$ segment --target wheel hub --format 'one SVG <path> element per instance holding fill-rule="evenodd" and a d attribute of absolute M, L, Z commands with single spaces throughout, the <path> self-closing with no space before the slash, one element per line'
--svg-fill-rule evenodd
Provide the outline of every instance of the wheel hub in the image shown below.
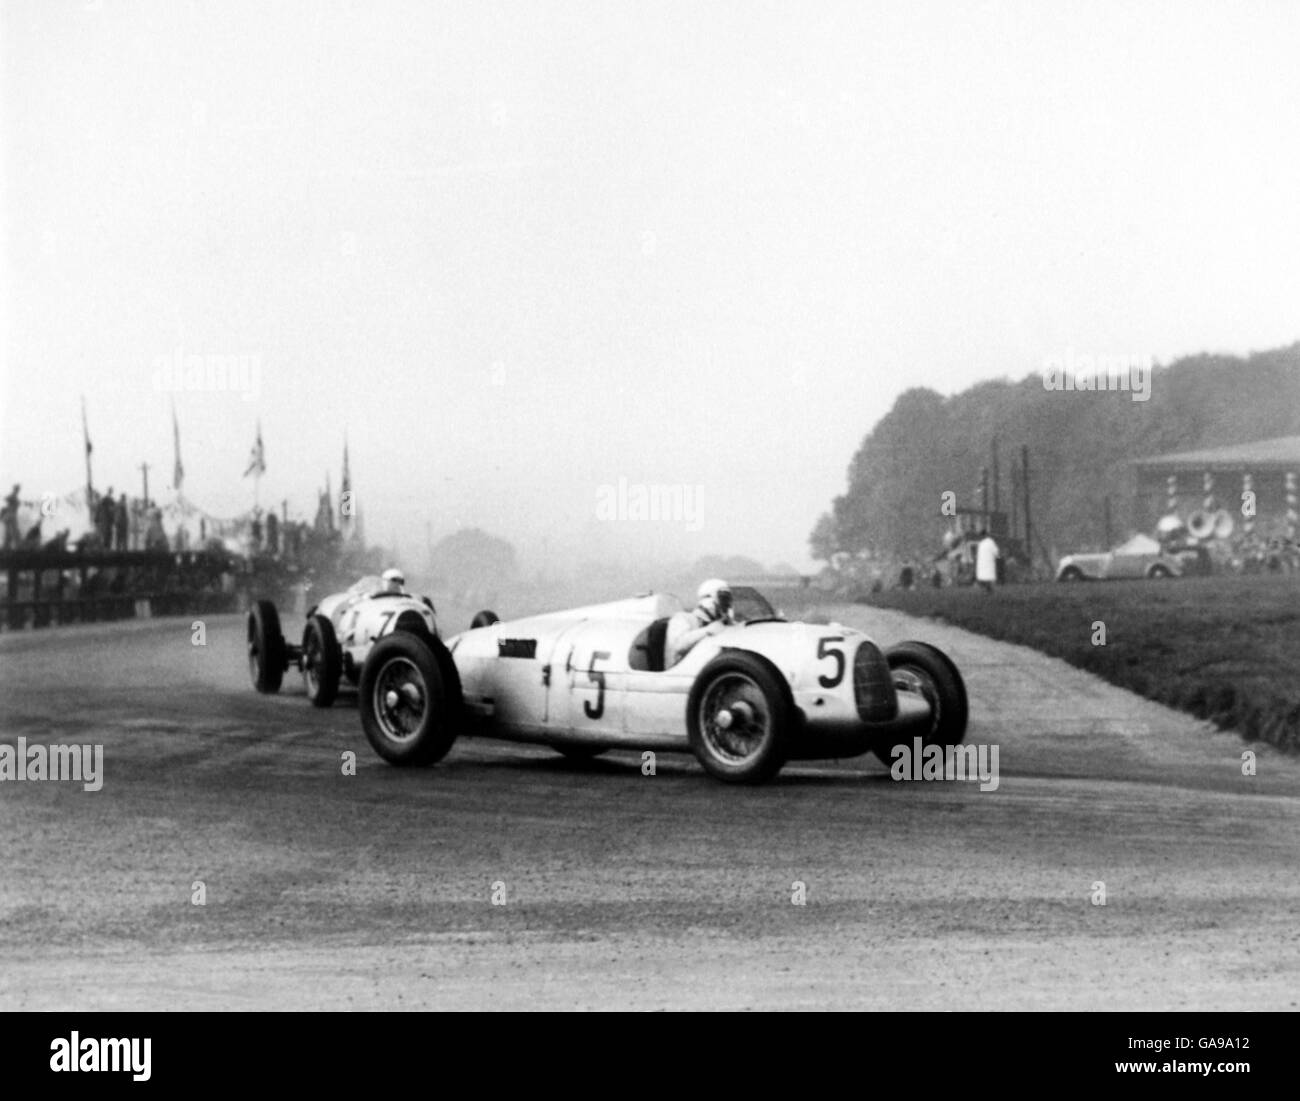
<path fill-rule="evenodd" d="M 723 757 L 741 761 L 752 754 L 761 742 L 766 732 L 767 720 L 754 700 L 746 697 L 757 688 L 747 677 L 733 675 L 725 678 L 713 686 L 703 709 L 706 717 L 702 719 L 707 738 Z"/>
<path fill-rule="evenodd" d="M 754 722 L 754 712 L 752 706 L 745 701 L 739 700 L 733 702 L 730 706 L 719 710 L 715 717 L 715 723 L 720 730 L 729 731 L 735 727 L 743 729 Z"/>
<path fill-rule="evenodd" d="M 427 692 L 420 673 L 409 660 L 398 658 L 388 663 L 379 674 L 373 695 L 376 717 L 386 736 L 401 741 L 414 735 L 423 720 L 428 701 Z"/>

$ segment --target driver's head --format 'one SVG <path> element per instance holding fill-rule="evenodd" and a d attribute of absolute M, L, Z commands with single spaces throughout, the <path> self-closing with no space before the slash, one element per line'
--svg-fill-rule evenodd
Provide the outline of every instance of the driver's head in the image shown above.
<path fill-rule="evenodd" d="M 709 622 L 722 618 L 729 618 L 732 605 L 732 592 L 726 581 L 717 578 L 707 580 L 700 585 L 698 592 L 698 601 L 697 606 L 705 618 Z"/>
<path fill-rule="evenodd" d="M 388 568 L 382 575 L 382 591 L 389 593 L 395 593 L 399 594 L 404 592 L 405 580 L 403 572 L 396 568 Z"/>

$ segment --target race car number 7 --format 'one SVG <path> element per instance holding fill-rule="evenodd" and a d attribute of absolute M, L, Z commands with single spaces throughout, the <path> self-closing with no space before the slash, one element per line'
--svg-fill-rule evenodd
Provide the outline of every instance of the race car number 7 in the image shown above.
<path fill-rule="evenodd" d="M 819 676 L 818 681 L 819 685 L 824 688 L 833 688 L 841 683 L 845 675 L 847 664 L 844 650 L 835 644 L 843 643 L 845 639 L 841 636 L 830 636 L 819 639 L 817 651 L 818 660 L 829 658 L 834 659 L 835 667 L 832 674 Z"/>

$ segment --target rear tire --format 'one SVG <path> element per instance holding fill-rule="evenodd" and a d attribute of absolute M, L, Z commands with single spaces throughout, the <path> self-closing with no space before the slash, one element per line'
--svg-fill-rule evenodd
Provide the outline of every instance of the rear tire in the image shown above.
<path fill-rule="evenodd" d="M 906 641 L 886 650 L 886 656 L 897 692 L 918 692 L 931 706 L 931 727 L 922 737 L 922 749 L 934 745 L 945 747 L 963 743 L 968 723 L 969 705 L 964 682 L 954 663 L 940 649 L 918 641 Z M 873 748 L 877 757 L 889 766 L 893 760 L 893 742 Z"/>
<path fill-rule="evenodd" d="M 783 683 L 766 662 L 746 652 L 733 652 L 715 658 L 700 672 L 689 695 L 687 709 L 689 745 L 703 768 L 716 779 L 732 783 L 758 784 L 773 778 L 786 761 L 788 743 L 794 724 L 794 707 Z"/>
<path fill-rule="evenodd" d="M 342 654 L 331 622 L 327 617 L 317 614 L 308 620 L 304 633 L 302 645 L 302 667 L 307 696 L 314 707 L 329 708 L 337 697 L 342 671 Z"/>
<path fill-rule="evenodd" d="M 397 766 L 414 766 L 432 764 L 446 755 L 459 733 L 461 705 L 458 681 L 454 677 L 454 665 L 440 640 L 400 631 L 377 641 L 370 651 L 362 671 L 359 696 L 359 709 L 365 736 L 380 757 Z"/>
<path fill-rule="evenodd" d="M 247 621 L 247 637 L 250 678 L 254 687 L 260 694 L 276 694 L 281 686 L 286 665 L 286 648 L 277 610 L 272 602 L 260 599 L 251 606 Z"/>
<path fill-rule="evenodd" d="M 1084 576 L 1081 571 L 1077 567 L 1071 566 L 1062 572 L 1058 580 L 1061 582 L 1078 582 L 1083 580 Z"/>

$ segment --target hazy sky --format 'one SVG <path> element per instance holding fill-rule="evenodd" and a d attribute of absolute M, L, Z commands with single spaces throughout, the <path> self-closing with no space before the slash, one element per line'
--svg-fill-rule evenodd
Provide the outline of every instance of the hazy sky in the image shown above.
<path fill-rule="evenodd" d="M 336 484 L 345 429 L 369 535 L 413 546 L 467 524 L 511 538 L 524 556 L 733 553 L 806 565 L 808 531 L 839 491 L 854 448 L 903 389 L 921 384 L 951 393 L 985 377 L 1021 377 L 1063 352 L 1173 356 L 1203 350 L 1247 352 L 1300 338 L 1300 4 L 1282 3 L 468 3 L 59 2 L 3 3 L 3 280 L 0 481 L 63 492 L 83 482 L 79 395 L 89 407 L 97 486 L 138 487 L 142 458 L 165 496 L 172 463 L 171 399 L 179 415 L 188 496 L 219 516 L 249 507 L 253 480 L 241 478 L 260 416 L 268 466 L 261 495 L 309 516 L 327 468 Z M 154 373 L 177 357 L 246 357 L 257 366 L 250 392 L 167 390 Z M 617 508 L 648 485 L 674 486 L 687 509 L 643 521 Z"/>

